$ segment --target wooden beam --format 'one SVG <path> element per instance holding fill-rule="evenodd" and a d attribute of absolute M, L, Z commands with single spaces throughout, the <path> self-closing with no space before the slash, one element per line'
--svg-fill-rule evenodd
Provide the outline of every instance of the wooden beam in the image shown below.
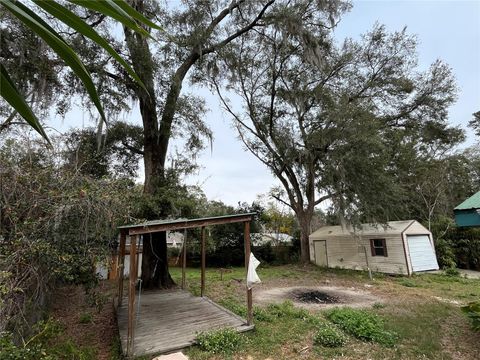
<path fill-rule="evenodd" d="M 142 254 L 143 250 L 142 251 L 141 253 L 140 249 L 140 236 L 137 237 L 138 244 L 135 250 L 136 252 L 136 280 L 139 276 L 139 272 L 140 256 Z M 142 259 L 143 261 L 143 256 Z M 140 268 L 141 270 L 141 265 Z"/>
<path fill-rule="evenodd" d="M 138 267 L 136 263 L 136 258 L 137 236 L 135 235 L 130 237 L 130 257 L 129 280 L 128 310 L 127 347 L 127 356 L 133 356 L 134 348 L 134 329 L 135 307 L 135 290 L 137 277 L 137 273 Z"/>
<path fill-rule="evenodd" d="M 186 229 L 214 225 L 251 221 L 252 215 L 241 215 L 229 218 L 207 219 L 194 220 L 171 223 L 145 226 L 141 225 L 137 227 L 125 228 L 128 229 L 129 235 L 134 235 L 150 233 L 173 230 Z"/>
<path fill-rule="evenodd" d="M 187 232 L 185 229 L 184 234 L 183 244 L 182 261 L 182 289 L 185 289 L 186 285 L 186 264 L 187 240 Z"/>
<path fill-rule="evenodd" d="M 201 297 L 203 297 L 205 292 L 205 280 L 206 260 L 206 230 L 204 226 L 201 229 L 201 281 Z"/>
<path fill-rule="evenodd" d="M 122 231 L 121 231 L 120 235 L 119 254 L 118 261 L 119 259 L 118 272 L 117 276 L 118 278 L 118 296 L 117 303 L 119 307 L 122 303 L 123 297 L 123 290 L 124 268 L 125 260 L 126 238 L 126 232 Z"/>
<path fill-rule="evenodd" d="M 250 236 L 250 221 L 244 221 L 244 235 L 245 257 L 245 264 L 246 274 L 248 274 L 248 268 L 251 251 Z M 253 317 L 252 290 L 246 285 L 247 308 L 247 325 L 251 325 L 253 322 Z"/>
<path fill-rule="evenodd" d="M 117 276 L 119 272 L 118 267 L 119 263 L 119 259 L 118 252 L 115 248 L 115 250 L 112 249 L 110 257 L 108 264 L 108 270 L 107 279 L 113 281 L 117 279 Z"/>

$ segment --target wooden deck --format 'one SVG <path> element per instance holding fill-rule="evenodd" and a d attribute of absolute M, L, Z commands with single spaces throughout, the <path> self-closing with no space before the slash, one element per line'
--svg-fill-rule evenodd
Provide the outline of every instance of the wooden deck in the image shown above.
<path fill-rule="evenodd" d="M 134 356 L 166 353 L 185 348 L 194 344 L 197 333 L 226 327 L 233 328 L 240 332 L 251 330 L 255 326 L 247 325 L 247 321 L 205 297 L 196 297 L 188 292 L 180 290 L 168 290 L 166 291 L 142 292 L 140 299 L 140 308 L 138 312 L 138 297 L 135 306 L 136 315 L 134 337 Z M 128 299 L 124 297 L 122 306 L 117 309 L 118 323 L 123 352 L 126 353 L 127 328 L 128 311 L 127 304 Z"/>

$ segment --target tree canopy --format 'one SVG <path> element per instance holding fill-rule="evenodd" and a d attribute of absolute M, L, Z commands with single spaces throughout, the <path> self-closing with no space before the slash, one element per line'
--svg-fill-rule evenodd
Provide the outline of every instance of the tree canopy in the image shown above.
<path fill-rule="evenodd" d="M 209 77 L 227 111 L 232 115 L 242 141 L 249 150 L 273 172 L 283 185 L 283 190 L 275 196 L 295 211 L 302 230 L 302 261 L 309 261 L 308 236 L 310 220 L 316 206 L 329 201 L 341 218 L 353 221 L 361 214 L 361 220 L 385 221 L 397 218 L 397 209 L 392 205 L 405 195 L 406 190 L 398 180 L 398 169 L 419 157 L 433 157 L 450 149 L 463 139 L 462 130 L 448 126 L 448 109 L 456 97 L 456 86 L 450 68 L 441 61 L 436 61 L 424 72 L 417 68 L 416 47 L 418 41 L 404 30 L 389 34 L 382 25 L 377 25 L 357 42 L 349 38 L 339 45 L 324 29 L 297 28 L 298 37 L 286 32 L 278 23 L 272 22 L 271 26 L 263 28 L 233 43 L 216 60 L 219 71 Z M 295 24 L 307 24 L 311 14 L 302 8 L 296 15 Z M 227 97 L 231 92 L 242 102 L 242 111 L 234 107 Z"/>

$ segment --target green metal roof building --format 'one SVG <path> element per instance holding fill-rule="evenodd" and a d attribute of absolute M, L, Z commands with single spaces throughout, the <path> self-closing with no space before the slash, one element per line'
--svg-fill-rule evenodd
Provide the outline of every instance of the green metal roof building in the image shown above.
<path fill-rule="evenodd" d="M 455 221 L 459 227 L 480 227 L 480 191 L 475 194 L 463 202 L 454 209 Z"/>

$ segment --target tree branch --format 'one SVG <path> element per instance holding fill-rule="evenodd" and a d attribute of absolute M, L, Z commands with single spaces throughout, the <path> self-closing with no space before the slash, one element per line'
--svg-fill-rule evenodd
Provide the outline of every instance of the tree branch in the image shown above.
<path fill-rule="evenodd" d="M 293 209 L 291 210 L 295 210 L 291 204 L 289 203 L 288 203 L 282 199 L 278 196 L 273 194 L 270 195 L 278 201 L 291 208 Z"/>
<path fill-rule="evenodd" d="M 270 0 L 262 9 L 257 16 L 251 23 L 244 27 L 238 30 L 233 34 L 229 36 L 223 40 L 209 47 L 202 49 L 201 54 L 208 54 L 216 51 L 242 35 L 250 30 L 256 26 L 263 16 L 266 11 L 276 0 Z M 225 14 L 224 18 L 227 15 Z"/>
<path fill-rule="evenodd" d="M 326 195 L 321 197 L 314 202 L 315 207 L 317 205 L 318 205 L 324 201 L 333 197 L 334 197 L 335 194 L 328 194 Z"/>
<path fill-rule="evenodd" d="M 143 156 L 145 152 L 129 144 L 124 140 L 121 142 L 123 146 L 129 150 L 134 153 Z"/>

